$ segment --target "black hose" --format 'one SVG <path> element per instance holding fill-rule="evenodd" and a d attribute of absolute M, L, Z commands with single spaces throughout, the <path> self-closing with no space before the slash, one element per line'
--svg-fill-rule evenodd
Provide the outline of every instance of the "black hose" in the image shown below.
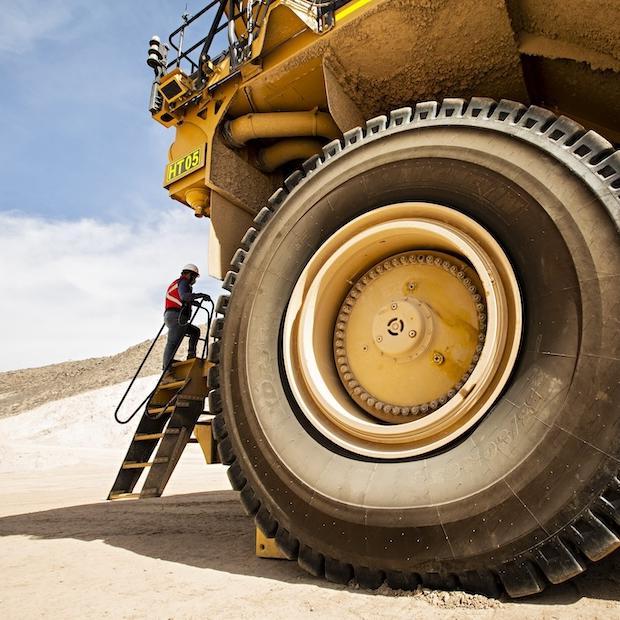
<path fill-rule="evenodd" d="M 124 401 L 127 396 L 151 352 L 155 345 L 165 326 L 165 323 L 163 323 L 156 335 L 148 350 L 121 399 L 114 413 L 115 420 L 120 424 L 127 424 L 135 415 L 135 411 L 126 421 L 121 421 L 118 416 L 118 413 Z M 145 400 L 141 403 L 136 411 L 139 410 L 152 394 L 149 394 Z"/>

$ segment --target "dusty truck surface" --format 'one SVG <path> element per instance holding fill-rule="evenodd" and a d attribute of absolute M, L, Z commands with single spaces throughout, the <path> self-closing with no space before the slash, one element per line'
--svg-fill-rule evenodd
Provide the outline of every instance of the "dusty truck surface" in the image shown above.
<path fill-rule="evenodd" d="M 157 480 L 142 495 L 158 495 L 207 398 L 212 420 L 204 423 L 198 439 L 229 466 L 229 479 L 265 537 L 308 572 L 342 584 L 354 580 L 364 587 L 414 588 L 418 584 L 521 597 L 573 577 L 620 546 L 620 419 L 618 410 L 620 367 L 620 152 L 620 4 L 614 0 L 366 0 L 332 1 L 211 1 L 164 41 L 152 39 L 148 62 L 155 74 L 149 106 L 154 120 L 175 131 L 163 182 L 171 197 L 210 219 L 209 270 L 229 293 L 218 300 L 207 360 L 189 361 L 177 384 L 161 386 L 156 402 L 144 416 L 111 497 L 127 496 L 144 465 Z M 146 462 L 161 440 L 167 454 Z"/>

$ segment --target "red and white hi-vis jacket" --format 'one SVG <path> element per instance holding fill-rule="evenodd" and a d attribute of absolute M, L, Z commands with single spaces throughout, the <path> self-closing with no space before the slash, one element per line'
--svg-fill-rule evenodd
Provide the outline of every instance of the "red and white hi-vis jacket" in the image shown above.
<path fill-rule="evenodd" d="M 178 288 L 180 279 L 182 278 L 178 278 L 170 284 L 166 292 L 165 301 L 165 309 L 181 309 L 183 305 L 179 292 Z"/>

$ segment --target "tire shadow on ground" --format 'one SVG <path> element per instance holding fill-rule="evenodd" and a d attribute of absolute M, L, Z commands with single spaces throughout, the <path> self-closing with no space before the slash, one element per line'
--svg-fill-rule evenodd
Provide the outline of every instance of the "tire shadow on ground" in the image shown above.
<path fill-rule="evenodd" d="M 344 588 L 311 576 L 299 568 L 295 562 L 283 560 L 269 560 L 256 557 L 253 521 L 244 514 L 236 491 L 212 491 L 135 501 L 129 500 L 90 504 L 10 516 L 0 518 L 0 536 L 22 535 L 40 539 L 75 539 L 86 542 L 100 540 L 109 545 L 120 548 L 148 557 L 200 568 L 205 568 L 242 575 L 269 578 L 288 583 L 314 584 L 326 588 Z M 572 604 L 583 597 L 594 599 L 620 601 L 620 553 L 615 553 L 590 567 L 586 573 L 564 584 L 549 587 L 541 594 L 516 601 L 524 604 L 561 605 Z"/>

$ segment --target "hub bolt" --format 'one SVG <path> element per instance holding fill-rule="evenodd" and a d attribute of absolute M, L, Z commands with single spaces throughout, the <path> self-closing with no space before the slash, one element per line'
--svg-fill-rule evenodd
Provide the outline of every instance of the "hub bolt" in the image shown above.
<path fill-rule="evenodd" d="M 391 305 L 391 309 L 394 310 L 396 310 L 398 307 L 397 303 L 392 303 Z"/>
<path fill-rule="evenodd" d="M 435 351 L 433 355 L 433 362 L 438 365 L 442 364 L 445 360 L 444 355 L 439 352 Z"/>
<path fill-rule="evenodd" d="M 417 333 L 415 330 L 410 330 L 409 332 L 409 336 L 412 338 L 416 337 Z"/>
<path fill-rule="evenodd" d="M 416 288 L 416 284 L 413 282 L 409 282 L 407 286 L 410 291 L 412 291 Z"/>
<path fill-rule="evenodd" d="M 382 336 L 378 335 L 380 336 L 377 336 L 376 340 L 378 341 L 376 342 L 382 342 Z"/>

